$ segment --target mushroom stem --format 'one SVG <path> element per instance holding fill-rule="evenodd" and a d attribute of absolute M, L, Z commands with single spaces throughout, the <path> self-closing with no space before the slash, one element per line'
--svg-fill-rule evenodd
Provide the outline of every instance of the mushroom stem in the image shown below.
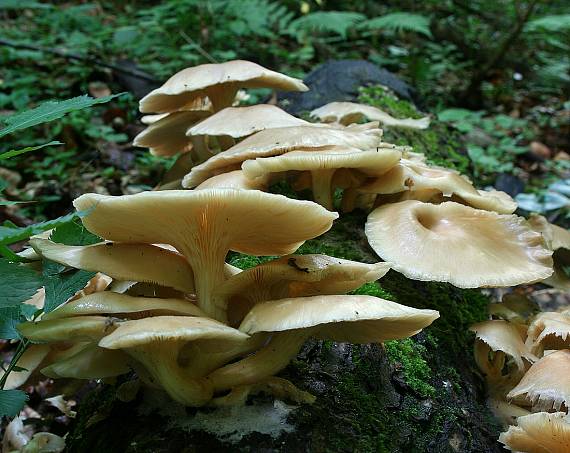
<path fill-rule="evenodd" d="M 211 383 L 215 392 L 228 390 L 237 386 L 256 383 L 275 374 L 287 366 L 290 361 L 296 356 L 306 340 L 312 334 L 312 329 L 302 329 L 283 332 L 278 332 L 274 334 L 266 345 L 254 354 L 239 361 L 222 367 L 210 374 L 207 378 Z"/>
<path fill-rule="evenodd" d="M 342 212 L 347 213 L 352 212 L 355 207 L 355 203 L 358 193 L 355 188 L 348 188 L 344 190 L 342 199 L 341 208 Z"/>
<path fill-rule="evenodd" d="M 203 162 L 213 156 L 209 149 L 207 145 L 205 136 L 191 136 L 190 140 L 192 144 L 192 153 L 197 159 L 197 163 Z"/>
<path fill-rule="evenodd" d="M 236 144 L 235 139 L 230 136 L 224 135 L 222 135 L 217 137 L 218 144 L 221 149 L 222 150 L 226 150 L 230 148 Z"/>
<path fill-rule="evenodd" d="M 158 341 L 143 346 L 124 349 L 128 354 L 144 365 L 150 376 L 148 377 L 151 381 L 155 381 L 175 400 L 183 404 L 191 406 L 202 406 L 211 400 L 213 394 L 211 384 L 205 379 L 200 376 L 200 370 L 180 366 L 178 359 L 178 354 L 184 342 Z"/>
<path fill-rule="evenodd" d="M 232 104 L 238 91 L 238 86 L 232 86 L 226 83 L 223 89 L 212 89 L 208 91 L 208 97 L 211 101 L 214 112 L 217 112 L 227 107 L 230 107 Z"/>
<path fill-rule="evenodd" d="M 335 208 L 333 207 L 332 186 L 332 179 L 336 170 L 337 169 L 324 169 L 320 170 L 315 170 L 311 171 L 312 185 L 313 196 L 314 200 L 322 206 L 331 211 Z"/>

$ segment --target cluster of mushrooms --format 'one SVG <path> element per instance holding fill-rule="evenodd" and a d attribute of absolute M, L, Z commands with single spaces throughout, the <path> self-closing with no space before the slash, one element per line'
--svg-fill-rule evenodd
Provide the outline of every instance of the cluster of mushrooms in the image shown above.
<path fill-rule="evenodd" d="M 83 225 L 105 241 L 91 246 L 65 246 L 40 237 L 30 241 L 36 255 L 78 269 L 96 271 L 110 279 L 107 287 L 75 298 L 37 321 L 20 325 L 20 332 L 44 352 L 36 362 L 44 374 L 54 378 L 107 379 L 135 370 L 142 383 L 164 389 L 173 399 L 189 406 L 240 404 L 253 392 L 267 392 L 299 402 L 311 402 L 314 397 L 275 375 L 294 358 L 308 337 L 356 343 L 369 343 L 409 337 L 431 324 L 438 316 L 437 310 L 418 310 L 372 296 L 346 294 L 366 283 L 376 281 L 392 269 L 416 280 L 449 282 L 461 288 L 504 287 L 545 280 L 553 275 L 552 252 L 541 233 L 525 219 L 512 214 L 517 205 L 505 192 L 477 190 L 469 179 L 455 171 L 428 164 L 425 156 L 404 147 L 383 142 L 380 126 L 425 129 L 430 119 L 396 119 L 375 108 L 346 102 L 331 103 L 310 113 L 322 123 L 313 123 L 292 116 L 273 105 L 234 106 L 238 90 L 250 88 L 303 91 L 308 88 L 300 81 L 243 60 L 192 67 L 179 72 L 139 102 L 146 128 L 134 141 L 157 156 L 178 156 L 162 184 L 154 191 L 122 196 L 85 194 L 74 201 L 75 208 L 84 212 Z M 322 255 L 294 255 L 303 242 L 327 232 L 340 211 L 346 212 L 362 208 L 370 213 L 364 229 L 369 243 L 383 261 L 368 265 Z M 229 251 L 277 258 L 243 271 L 225 263 Z M 311 190 L 314 201 L 293 199 L 268 192 L 273 184 L 286 180 L 295 190 Z"/>

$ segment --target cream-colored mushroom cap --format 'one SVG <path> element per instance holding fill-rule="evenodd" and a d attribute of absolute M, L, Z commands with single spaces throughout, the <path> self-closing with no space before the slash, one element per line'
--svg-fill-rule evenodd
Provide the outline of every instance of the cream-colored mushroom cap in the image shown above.
<path fill-rule="evenodd" d="M 493 351 L 502 351 L 512 358 L 520 371 L 524 371 L 525 367 L 523 360 L 524 359 L 529 363 L 539 360 L 529 349 L 524 343 L 520 333 L 516 326 L 504 320 L 493 320 L 477 323 L 471 326 L 469 330 L 475 332 L 477 340 L 481 341 L 487 345 Z M 485 360 L 486 357 L 476 357 L 477 361 Z"/>
<path fill-rule="evenodd" d="M 383 260 L 394 263 L 392 268 L 415 280 L 448 282 L 463 288 L 512 286 L 541 280 L 552 274 L 552 263 L 551 252 L 545 249 L 541 236 L 530 229 L 524 220 L 514 215 L 500 215 L 493 212 L 479 210 L 452 202 L 447 202 L 437 205 L 411 200 L 382 206 L 374 210 L 368 217 L 365 227 L 365 232 L 371 246 Z"/>
<path fill-rule="evenodd" d="M 269 176 L 262 176 L 254 178 L 248 178 L 241 169 L 229 172 L 221 174 L 210 178 L 203 182 L 194 189 L 199 190 L 217 188 L 227 188 L 253 190 L 261 190 L 263 191 L 267 189 L 269 182 Z"/>
<path fill-rule="evenodd" d="M 147 244 L 103 243 L 86 246 L 70 246 L 59 244 L 43 239 L 32 239 L 30 243 L 37 253 L 50 260 L 67 266 L 90 271 L 99 271 L 116 280 L 153 283 L 173 288 L 186 293 L 194 293 L 193 274 L 191 267 L 183 256 L 178 253 L 156 246 Z"/>
<path fill-rule="evenodd" d="M 18 325 L 17 328 L 24 337 L 34 342 L 86 341 L 97 340 L 113 331 L 116 327 L 119 320 L 115 318 L 100 316 L 79 316 L 77 317 L 47 320 L 36 322 L 25 322 Z"/>
<path fill-rule="evenodd" d="M 158 156 L 172 156 L 178 153 L 188 151 L 192 148 L 190 140 L 186 135 L 187 129 L 197 122 L 208 116 L 210 112 L 202 111 L 184 111 L 172 113 L 163 118 L 156 121 L 151 124 L 144 130 L 136 136 L 133 142 L 134 146 L 149 148 L 151 154 Z"/>
<path fill-rule="evenodd" d="M 296 150 L 315 150 L 332 146 L 347 146 L 363 150 L 374 149 L 381 145 L 381 129 L 373 129 L 362 131 L 354 131 L 347 129 L 336 129 L 311 126 L 298 126 L 263 130 L 247 138 L 228 149 L 217 154 L 201 164 L 192 168 L 189 174 L 184 177 L 182 185 L 187 188 L 194 187 L 214 175 L 239 168 L 244 161 L 261 157 L 275 156 Z"/>
<path fill-rule="evenodd" d="M 234 98 L 239 88 L 268 88 L 285 91 L 307 91 L 308 89 L 302 81 L 265 68 L 255 63 L 242 60 L 235 60 L 218 64 L 206 64 L 187 68 L 175 74 L 160 87 L 147 94 L 139 103 L 140 111 L 146 113 L 157 113 L 168 112 L 180 109 L 193 100 L 199 97 L 208 97 L 216 111 L 231 105 Z"/>
<path fill-rule="evenodd" d="M 541 352 L 545 349 L 564 349 L 570 347 L 570 317 L 567 313 L 549 312 L 544 312 L 538 314 L 532 321 L 528 328 L 528 332 L 527 343 L 536 351 Z"/>
<path fill-rule="evenodd" d="M 508 431 L 501 433 L 498 440 L 510 450 L 518 452 L 535 453 L 568 453 L 570 450 L 570 424 L 567 413 L 562 412 L 550 413 L 544 412 L 540 412 L 523 416 L 517 418 L 517 426 L 510 426 Z"/>
<path fill-rule="evenodd" d="M 406 338 L 415 334 L 432 323 L 439 315 L 438 311 L 416 309 L 371 296 L 342 296 L 328 295 L 285 299 L 266 302 L 256 305 L 248 314 L 239 327 L 241 331 L 251 334 L 262 332 L 276 332 L 316 327 L 316 335 L 322 338 L 359 343 L 381 342 L 386 340 Z"/>
<path fill-rule="evenodd" d="M 193 269 L 199 307 L 209 315 L 223 321 L 224 302 L 212 298 L 212 290 L 226 279 L 225 257 L 229 249 L 252 255 L 280 255 L 292 253 L 306 240 L 313 238 L 327 231 L 338 216 L 312 202 L 295 200 L 279 195 L 269 194 L 255 190 L 223 189 L 205 189 L 197 191 L 177 191 L 151 192 L 116 197 L 93 194 L 86 194 L 75 200 L 74 205 L 79 210 L 92 210 L 82 219 L 86 228 L 104 238 L 126 243 L 162 243 L 171 244 L 185 256 Z"/>
<path fill-rule="evenodd" d="M 228 107 L 218 112 L 188 129 L 186 135 L 191 136 L 201 135 L 212 136 L 229 136 L 237 139 L 245 137 L 266 129 L 271 129 L 283 127 L 293 127 L 310 125 L 310 123 L 295 117 L 287 113 L 278 107 L 273 105 L 265 104 L 260 104 L 246 107 Z"/>
<path fill-rule="evenodd" d="M 539 232 L 543 235 L 547 245 L 551 250 L 566 249 L 570 250 L 570 231 L 549 222 L 542 216 L 534 214 L 529 217 L 529 222 L 533 229 Z"/>
<path fill-rule="evenodd" d="M 536 406 L 540 409 L 551 410 L 551 409 L 560 410 L 563 404 L 568 408 L 570 404 L 570 350 L 561 350 L 545 356 L 532 365 L 516 387 L 509 392 L 507 397 L 518 401 L 525 400 L 529 402 L 532 406 Z"/>
<path fill-rule="evenodd" d="M 378 121 L 384 125 L 390 127 L 398 127 L 414 129 L 426 129 L 429 125 L 430 121 L 428 117 L 417 119 L 408 118 L 402 119 L 398 119 L 393 117 L 387 113 L 373 106 L 349 102 L 332 102 L 330 103 L 311 111 L 311 116 L 315 117 L 324 122 L 338 122 L 345 125 L 358 122 L 367 119 L 373 121 Z"/>
<path fill-rule="evenodd" d="M 184 340 L 182 341 L 205 340 L 220 340 L 241 341 L 249 339 L 249 335 L 208 318 L 167 316 L 156 316 L 122 323 L 118 329 L 100 340 L 99 346 L 109 349 L 121 349 L 132 348 L 154 342 L 162 342 Z"/>
<path fill-rule="evenodd" d="M 55 310 L 43 316 L 42 320 L 65 318 L 76 316 L 93 315 L 114 315 L 121 318 L 120 314 L 127 317 L 146 315 L 171 315 L 204 316 L 200 309 L 187 300 L 177 299 L 170 299 L 143 297 L 135 297 L 108 291 L 89 295 L 64 304 Z"/>

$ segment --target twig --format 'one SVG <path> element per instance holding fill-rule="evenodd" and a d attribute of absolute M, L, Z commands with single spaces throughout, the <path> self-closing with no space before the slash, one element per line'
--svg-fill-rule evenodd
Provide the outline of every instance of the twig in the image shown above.
<path fill-rule="evenodd" d="M 99 66 L 108 68 L 113 70 L 133 77 L 151 82 L 158 83 L 159 80 L 149 75 L 139 71 L 133 70 L 109 63 L 107 63 L 93 56 L 83 56 L 60 49 L 50 48 L 45 48 L 33 45 L 32 44 L 18 43 L 2 39 L 0 39 L 0 45 L 10 47 L 38 51 L 48 53 L 70 60 L 74 60 L 91 63 Z"/>
<path fill-rule="evenodd" d="M 204 49 L 189 36 L 183 31 L 179 31 L 180 34 L 185 41 L 189 44 L 193 45 L 202 56 L 212 63 L 217 63 L 219 62 Z"/>
<path fill-rule="evenodd" d="M 26 339 L 21 340 L 11 361 L 2 377 L 0 379 L 0 389 L 4 389 L 7 379 L 10 373 L 17 365 L 17 363 L 21 357 L 27 349 L 30 344 L 30 341 Z"/>

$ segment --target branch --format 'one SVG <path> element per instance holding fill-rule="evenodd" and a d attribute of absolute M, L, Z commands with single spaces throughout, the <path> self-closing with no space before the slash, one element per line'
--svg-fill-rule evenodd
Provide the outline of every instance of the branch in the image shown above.
<path fill-rule="evenodd" d="M 70 60 L 74 60 L 91 63 L 95 65 L 111 69 L 114 71 L 136 78 L 151 82 L 158 83 L 159 81 L 155 78 L 143 72 L 126 68 L 113 64 L 105 62 L 93 56 L 84 56 L 76 54 L 60 49 L 45 48 L 31 44 L 17 43 L 8 40 L 0 39 L 0 45 L 8 47 L 23 49 L 38 51 L 48 53 Z"/>

